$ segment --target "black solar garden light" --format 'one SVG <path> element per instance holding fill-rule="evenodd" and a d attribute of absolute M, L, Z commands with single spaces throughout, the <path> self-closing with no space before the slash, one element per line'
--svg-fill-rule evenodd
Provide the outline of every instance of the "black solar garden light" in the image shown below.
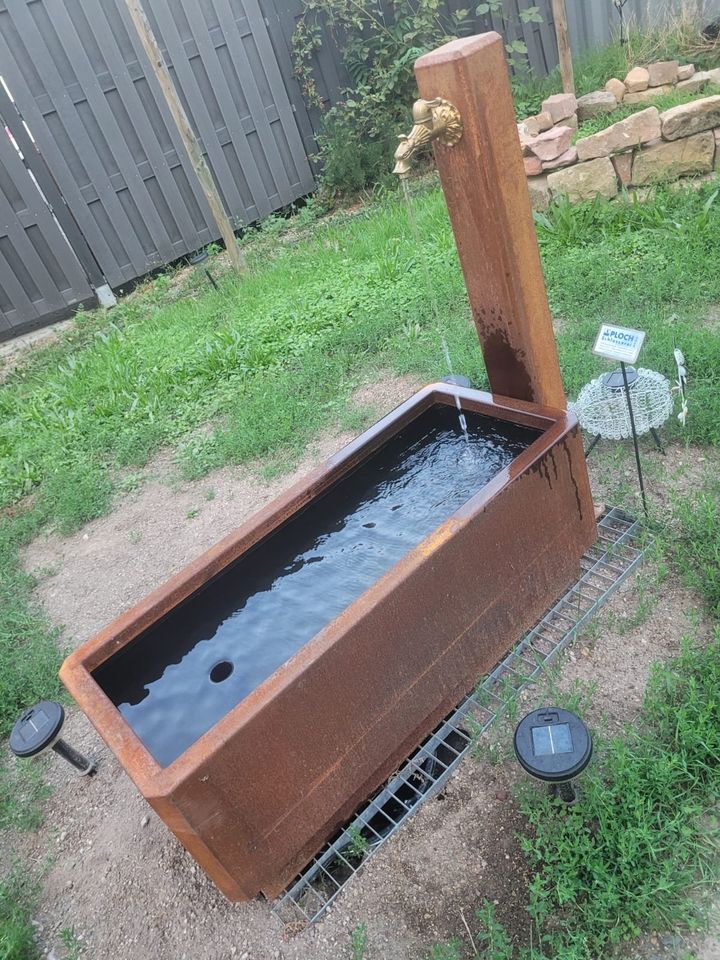
<path fill-rule="evenodd" d="M 207 260 L 209 256 L 207 250 L 202 250 L 189 257 L 187 262 L 193 266 L 197 266 Z M 217 282 L 207 267 L 205 267 L 204 271 L 208 280 L 216 291 L 219 289 Z"/>
<path fill-rule="evenodd" d="M 65 717 L 64 708 L 57 702 L 44 700 L 24 712 L 13 728 L 10 737 L 10 747 L 15 756 L 24 759 L 36 756 L 49 748 L 72 765 L 83 775 L 93 775 L 96 770 L 95 762 L 85 757 L 59 737 Z"/>
<path fill-rule="evenodd" d="M 577 794 L 572 780 L 583 772 L 591 759 L 593 746 L 589 731 L 581 719 L 569 711 L 553 706 L 546 706 L 533 711 L 523 718 L 515 729 L 514 748 L 519 763 L 530 776 L 549 784 L 551 794 L 570 804 L 577 802 Z"/>

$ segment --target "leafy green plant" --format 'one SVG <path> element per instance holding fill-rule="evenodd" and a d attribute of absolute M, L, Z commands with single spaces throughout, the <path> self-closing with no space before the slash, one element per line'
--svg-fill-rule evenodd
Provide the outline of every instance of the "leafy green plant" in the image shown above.
<path fill-rule="evenodd" d="M 350 855 L 353 859 L 362 860 L 369 850 L 369 843 L 367 839 L 356 825 L 352 825 L 348 830 L 350 841 L 348 849 Z"/>
<path fill-rule="evenodd" d="M 470 32 L 472 21 L 470 8 L 456 10 L 435 0 L 393 0 L 388 9 L 371 0 L 304 0 L 302 15 L 299 19 L 293 40 L 295 67 L 308 99 L 318 107 L 323 108 L 316 85 L 314 59 L 320 47 L 330 39 L 340 53 L 353 85 L 343 93 L 343 98 L 326 112 L 318 140 L 324 188 L 331 193 L 351 193 L 387 178 L 397 133 L 408 124 L 410 106 L 417 95 L 413 67 L 418 56 L 463 32 Z M 527 48 L 522 40 L 513 39 L 505 43 L 512 66 L 524 66 Z M 507 27 L 501 0 L 478 5 L 474 15 L 481 16 L 499 10 Z M 530 6 L 518 12 L 523 23 L 540 21 L 539 6 Z"/>
<path fill-rule="evenodd" d="M 480 930 L 476 937 L 484 946 L 483 951 L 487 957 L 493 960 L 512 960 L 514 949 L 511 941 L 504 927 L 495 917 L 495 906 L 485 899 L 481 908 L 477 911 L 476 916 L 480 924 Z"/>
<path fill-rule="evenodd" d="M 351 950 L 352 960 L 367 960 L 368 940 L 367 930 L 365 924 L 359 924 L 351 931 Z"/>
<path fill-rule="evenodd" d="M 83 946 L 77 935 L 72 927 L 65 927 L 59 931 L 59 939 L 65 949 L 65 953 L 64 960 L 79 960 L 84 950 Z"/>

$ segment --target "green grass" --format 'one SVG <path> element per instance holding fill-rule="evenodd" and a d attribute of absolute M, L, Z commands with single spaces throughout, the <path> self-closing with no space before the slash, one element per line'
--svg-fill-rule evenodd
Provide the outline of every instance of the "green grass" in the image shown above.
<path fill-rule="evenodd" d="M 30 921 L 37 893 L 35 885 L 27 880 L 18 866 L 4 877 L 0 878 L 0 960 L 38 960 L 41 955 L 34 938 L 34 930 Z"/>
<path fill-rule="evenodd" d="M 718 843 L 720 839 L 716 806 L 720 782 L 720 633 L 705 650 L 685 644 L 679 657 L 652 670 L 639 721 L 616 738 L 604 739 L 595 732 L 595 759 L 582 778 L 582 803 L 568 808 L 526 780 L 518 789 L 519 803 L 527 825 L 520 842 L 531 872 L 529 914 L 533 922 L 535 949 L 514 945 L 494 916 L 493 907 L 487 902 L 476 918 L 480 928 L 474 939 L 485 947 L 480 955 L 456 942 L 435 947 L 431 960 L 463 960 L 472 956 L 504 960 L 546 957 L 580 960 L 609 955 L 612 949 L 644 932 L 704 928 L 708 895 L 718 876 Z"/>
<path fill-rule="evenodd" d="M 720 621 L 720 483 L 715 479 L 706 489 L 694 491 L 675 501 L 673 523 L 667 535 L 669 551 L 686 584 L 704 596 L 711 614 Z"/>
<path fill-rule="evenodd" d="M 653 106 L 657 108 L 660 112 L 710 96 L 720 95 L 720 86 L 711 84 L 700 93 L 675 90 L 658 96 L 647 102 L 635 104 L 621 104 L 610 114 L 605 114 L 586 121 L 580 125 L 573 138 L 574 143 L 583 138 L 593 135 L 634 114 Z"/>

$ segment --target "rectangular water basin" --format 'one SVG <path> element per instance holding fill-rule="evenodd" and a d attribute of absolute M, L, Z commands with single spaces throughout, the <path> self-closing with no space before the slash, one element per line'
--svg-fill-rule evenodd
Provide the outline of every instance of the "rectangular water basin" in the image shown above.
<path fill-rule="evenodd" d="M 574 469 L 583 450 L 572 415 L 437 384 L 420 392 L 67 659 L 61 677 L 147 799 L 230 899 L 277 894 L 357 806 L 533 621 L 576 574 L 578 560 L 595 536 L 593 507 L 584 469 Z"/>

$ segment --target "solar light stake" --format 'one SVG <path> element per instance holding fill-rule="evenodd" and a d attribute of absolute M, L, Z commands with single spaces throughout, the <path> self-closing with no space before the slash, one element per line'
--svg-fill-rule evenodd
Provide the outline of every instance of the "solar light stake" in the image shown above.
<path fill-rule="evenodd" d="M 636 429 L 626 365 L 621 360 L 621 367 L 628 408 L 629 415 L 633 439 L 637 470 L 643 505 L 646 517 L 648 512 L 644 484 L 640 458 L 638 438 Z"/>
<path fill-rule="evenodd" d="M 577 802 L 577 795 L 571 780 L 586 768 L 592 756 L 592 740 L 586 726 L 579 717 L 569 711 L 550 706 L 535 710 L 522 719 L 515 730 L 514 745 L 516 756 L 523 769 L 533 777 L 550 784 L 552 796 L 558 796 L 564 803 L 571 804 Z"/>
<path fill-rule="evenodd" d="M 194 266 L 198 265 L 208 259 L 208 254 L 206 250 L 203 250 L 188 258 L 188 263 Z M 215 290 L 219 290 L 219 286 L 209 269 L 205 266 L 204 271 L 207 278 Z"/>
<path fill-rule="evenodd" d="M 59 736 L 65 719 L 64 708 L 54 701 L 43 701 L 24 712 L 13 728 L 9 744 L 12 751 L 18 758 L 26 759 L 38 755 L 49 748 L 73 766 L 83 775 L 93 775 L 96 771 L 96 763 L 77 751 Z"/>
<path fill-rule="evenodd" d="M 52 746 L 52 750 L 78 770 L 83 775 L 91 775 L 96 771 L 96 767 L 95 763 L 84 756 L 68 744 L 60 737 Z"/>
<path fill-rule="evenodd" d="M 573 804 L 578 801 L 577 794 L 573 784 L 571 781 L 551 785 L 553 796 L 559 796 L 561 800 L 567 804 Z"/>

